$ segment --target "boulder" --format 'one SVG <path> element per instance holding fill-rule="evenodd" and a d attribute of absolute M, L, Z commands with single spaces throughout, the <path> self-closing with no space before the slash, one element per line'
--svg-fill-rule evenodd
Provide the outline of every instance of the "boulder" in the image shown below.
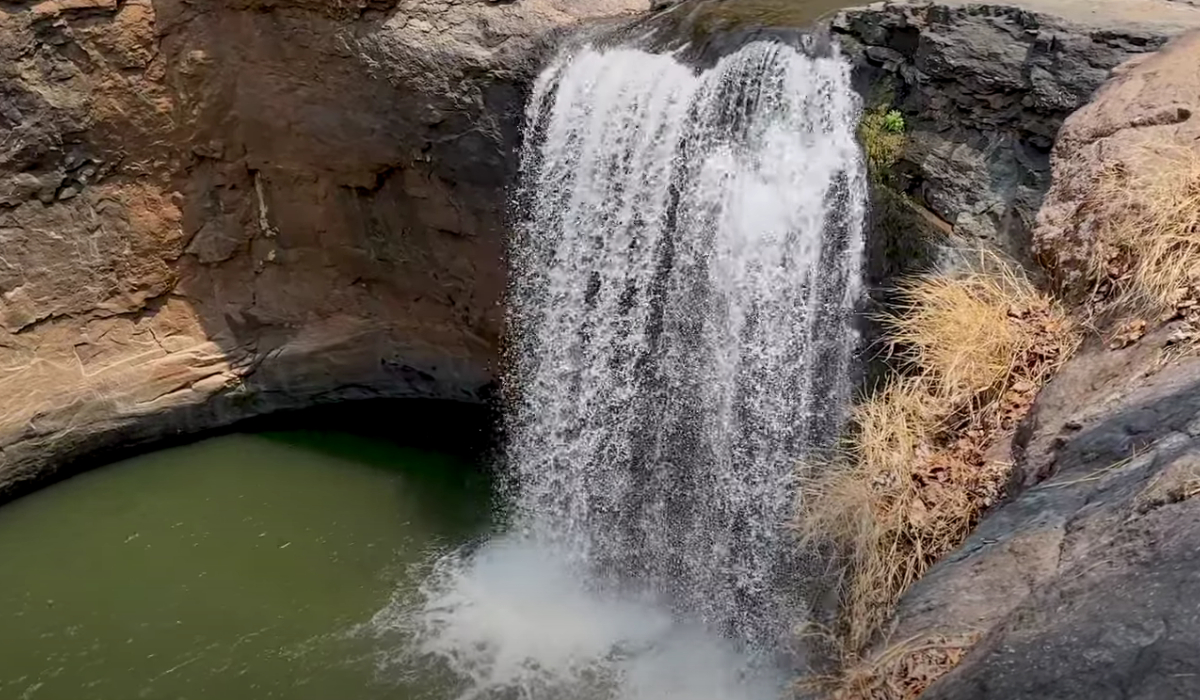
<path fill-rule="evenodd" d="M 901 634 L 970 630 L 985 634 L 959 667 L 922 696 L 939 700 L 1152 698 L 1162 700 L 1200 697 L 1200 601 L 1195 594 L 1200 584 L 1200 486 L 1200 360 L 1193 358 L 1159 369 L 1166 334 L 1160 333 L 1129 350 L 1088 352 L 1071 362 L 1046 390 L 1033 414 L 1025 469 L 1045 474 L 1045 479 L 987 517 L 963 547 L 939 565 L 906 596 L 899 615 Z"/>
<path fill-rule="evenodd" d="M 982 637 L 960 665 L 921 696 L 935 700 L 1086 700 L 1200 698 L 1200 499 L 1200 360 L 1170 347 L 1176 330 L 1169 326 L 1155 330 L 1131 347 L 1112 351 L 1096 340 L 1070 361 L 1043 391 L 1013 444 L 1017 468 L 1008 502 L 987 515 L 965 544 L 938 564 L 903 597 L 890 639 Z M 1087 228 L 1086 213 L 1071 207 L 1073 192 L 1126 147 L 1154 139 L 1200 150 L 1194 118 L 1181 119 L 1182 111 L 1200 111 L 1200 35 L 1189 35 L 1151 57 L 1124 66 L 1090 103 L 1065 122 L 1054 155 L 1054 182 L 1034 234 L 1040 246 L 1068 255 Z M 1146 118 L 1163 113 L 1164 105 L 1172 108 L 1172 119 Z"/>
<path fill-rule="evenodd" d="M 495 371 L 502 318 L 506 189 L 515 172 L 523 98 L 547 35 L 581 20 L 644 10 L 645 0 L 524 0 L 518 4 L 422 0 L 217 0 L 200 4 L 179 0 L 17 0 L 0 6 L 0 501 L 71 470 L 74 459 L 107 447 L 219 426 L 269 411 L 354 398 L 415 396 L 479 402 Z"/>
<path fill-rule="evenodd" d="M 1123 67 L 1118 77 L 1108 83 L 1094 101 L 1074 114 L 1063 127 L 1055 152 L 1054 181 L 1039 216 L 1033 240 L 1035 253 L 1052 268 L 1062 289 L 1076 297 L 1086 294 L 1089 285 L 1087 259 L 1096 246 L 1097 218 L 1105 212 L 1088 210 L 1087 195 L 1105 167 L 1120 167 L 1123 176 L 1136 181 L 1156 172 L 1167 162 L 1178 162 L 1179 154 L 1200 150 L 1200 95 L 1197 91 L 1200 81 L 1200 35 L 1190 35 L 1142 62 L 1133 62 Z"/>

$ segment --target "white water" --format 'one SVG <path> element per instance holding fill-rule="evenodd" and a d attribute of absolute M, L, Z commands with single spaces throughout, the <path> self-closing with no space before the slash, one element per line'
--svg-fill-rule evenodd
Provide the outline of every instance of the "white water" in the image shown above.
<path fill-rule="evenodd" d="M 864 170 L 854 135 L 859 106 L 840 57 L 809 57 L 780 43 L 752 43 L 701 73 L 669 57 L 630 49 L 583 50 L 562 56 L 542 74 L 529 103 L 520 208 L 523 219 L 513 251 L 512 334 L 508 460 L 516 513 L 511 534 L 441 561 L 422 600 L 408 614 L 422 652 L 440 658 L 463 679 L 464 697 L 760 700 L 777 696 L 786 676 L 763 657 L 782 648 L 803 614 L 786 525 L 796 497 L 791 481 L 795 460 L 833 437 L 845 402 L 853 344 L 850 316 L 858 292 L 865 199 Z"/>

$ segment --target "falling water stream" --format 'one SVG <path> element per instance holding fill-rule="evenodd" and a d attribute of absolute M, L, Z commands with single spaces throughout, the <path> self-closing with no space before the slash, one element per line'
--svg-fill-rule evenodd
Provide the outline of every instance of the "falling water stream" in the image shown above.
<path fill-rule="evenodd" d="M 376 619 L 380 627 L 412 628 L 418 653 L 438 657 L 462 679 L 462 698 L 736 699 L 775 698 L 784 680 L 775 657 L 804 613 L 786 524 L 794 503 L 793 465 L 806 451 L 828 443 L 844 410 L 854 338 L 849 319 L 858 291 L 865 199 L 864 168 L 854 136 L 859 104 L 850 86 L 848 65 L 836 55 L 810 56 L 782 43 L 754 42 L 700 71 L 673 57 L 627 48 L 584 48 L 565 52 L 546 68 L 529 99 L 518 210 L 521 220 L 513 250 L 507 463 L 513 512 L 508 533 L 441 560 L 419 600 L 399 602 Z"/>

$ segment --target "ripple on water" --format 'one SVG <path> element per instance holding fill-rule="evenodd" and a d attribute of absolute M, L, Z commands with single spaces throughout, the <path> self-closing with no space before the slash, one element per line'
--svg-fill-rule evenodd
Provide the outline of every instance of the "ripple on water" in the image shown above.
<path fill-rule="evenodd" d="M 307 700 L 445 697 L 436 678 L 386 676 L 376 673 L 377 639 L 349 633 L 386 605 L 396 590 L 416 590 L 413 565 L 469 539 L 488 523 L 489 488 L 470 467 L 445 456 L 346 435 L 319 433 L 262 435 L 232 435 L 138 457 L 73 478 L 0 508 L 0 698 L 35 700 L 167 700 Z"/>

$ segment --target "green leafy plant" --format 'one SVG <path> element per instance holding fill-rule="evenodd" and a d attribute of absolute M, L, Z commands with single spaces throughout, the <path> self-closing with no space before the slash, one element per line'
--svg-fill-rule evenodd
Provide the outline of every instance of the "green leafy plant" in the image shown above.
<path fill-rule="evenodd" d="M 883 115 L 882 123 L 882 127 L 886 132 L 894 134 L 902 134 L 905 130 L 905 121 L 903 115 L 897 110 L 892 109 Z"/>
<path fill-rule="evenodd" d="M 868 111 L 864 114 L 859 127 L 859 136 L 865 151 L 871 176 L 877 182 L 888 181 L 888 172 L 900 159 L 907 144 L 907 138 L 904 132 L 906 124 L 902 114 L 897 110 L 889 110 L 885 107 L 879 107 Z"/>

